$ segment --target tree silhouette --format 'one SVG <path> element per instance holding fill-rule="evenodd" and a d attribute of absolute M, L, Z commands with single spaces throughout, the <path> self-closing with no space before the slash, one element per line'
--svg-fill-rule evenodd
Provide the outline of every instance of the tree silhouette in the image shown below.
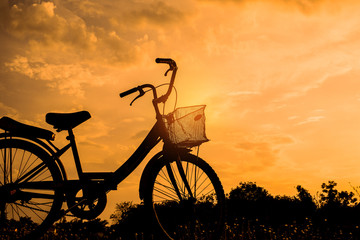
<path fill-rule="evenodd" d="M 137 206 L 130 201 L 124 201 L 126 202 L 117 203 L 115 207 L 115 210 L 113 214 L 111 214 L 110 218 L 113 222 L 114 224 L 118 224 L 121 222 L 126 220 L 127 217 L 128 219 L 129 214 L 131 214 L 132 209 L 136 208 Z"/>
<path fill-rule="evenodd" d="M 300 214 L 304 217 L 308 216 L 312 216 L 315 214 L 317 207 L 315 201 L 315 200 L 309 192 L 304 188 L 300 185 L 299 184 L 296 188 L 297 192 L 298 192 L 296 198 L 298 201 Z"/>
<path fill-rule="evenodd" d="M 357 198 L 355 198 L 355 194 L 352 192 L 342 191 L 340 192 L 334 188 L 337 186 L 337 183 L 333 181 L 328 181 L 328 184 L 324 183 L 321 185 L 322 191 L 320 195 L 320 202 L 319 200 L 320 207 L 331 208 L 336 208 L 341 207 L 343 208 L 353 206 L 357 203 Z"/>
<path fill-rule="evenodd" d="M 234 200 L 237 201 L 245 200 L 246 201 L 259 201 L 268 200 L 272 198 L 268 191 L 266 190 L 262 187 L 257 186 L 256 183 L 252 182 L 240 182 L 239 186 L 238 186 L 230 191 L 229 198 L 230 201 Z"/>

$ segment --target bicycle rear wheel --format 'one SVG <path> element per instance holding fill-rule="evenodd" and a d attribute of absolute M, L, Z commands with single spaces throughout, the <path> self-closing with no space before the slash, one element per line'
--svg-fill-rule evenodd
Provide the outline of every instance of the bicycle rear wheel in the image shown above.
<path fill-rule="evenodd" d="M 213 169 L 203 160 L 191 154 L 181 155 L 180 167 L 174 160 L 164 159 L 160 159 L 159 163 L 154 168 L 149 187 L 144 196 L 144 204 L 150 208 L 156 220 L 168 239 L 191 239 L 198 240 L 202 239 L 211 240 L 220 239 L 223 232 L 224 223 L 225 199 L 224 191 L 220 181 Z M 183 177 L 180 175 L 183 168 Z"/>
<path fill-rule="evenodd" d="M 24 238 L 35 239 L 47 229 L 56 219 L 61 208 L 63 199 L 63 194 L 61 186 L 61 174 L 57 166 L 47 153 L 39 147 L 26 141 L 15 139 L 0 140 L 0 238 L 4 236 L 10 237 L 10 239 L 17 238 Z"/>

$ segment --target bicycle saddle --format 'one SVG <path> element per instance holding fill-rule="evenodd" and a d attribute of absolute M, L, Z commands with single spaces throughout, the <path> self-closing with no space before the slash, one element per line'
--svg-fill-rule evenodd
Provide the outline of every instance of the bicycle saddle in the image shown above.
<path fill-rule="evenodd" d="M 86 111 L 79 111 L 81 112 L 67 113 L 47 113 L 46 116 L 46 122 L 51 125 L 59 132 L 63 130 L 69 130 L 74 128 L 80 124 L 91 118 L 90 112 Z"/>
<path fill-rule="evenodd" d="M 11 133 L 21 136 L 39 138 L 49 140 L 54 140 L 55 136 L 56 135 L 52 132 L 48 130 L 25 124 L 19 122 L 8 117 L 2 117 L 0 120 L 0 128 Z"/>

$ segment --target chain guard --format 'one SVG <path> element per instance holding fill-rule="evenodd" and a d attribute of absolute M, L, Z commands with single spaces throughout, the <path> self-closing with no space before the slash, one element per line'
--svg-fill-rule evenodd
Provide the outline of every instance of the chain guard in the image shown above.
<path fill-rule="evenodd" d="M 107 203 L 107 198 L 106 193 L 102 190 L 96 187 L 90 185 L 88 186 L 84 186 L 83 188 L 79 187 L 73 189 L 67 193 L 67 205 L 69 209 L 72 214 L 79 218 L 84 219 L 90 220 L 95 218 L 101 214 L 105 208 Z"/>

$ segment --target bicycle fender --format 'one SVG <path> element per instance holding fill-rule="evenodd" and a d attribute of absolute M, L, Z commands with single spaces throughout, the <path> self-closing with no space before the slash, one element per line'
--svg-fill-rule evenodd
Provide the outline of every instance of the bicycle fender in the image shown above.
<path fill-rule="evenodd" d="M 139 187 L 139 196 L 142 201 L 144 197 L 144 192 L 147 188 L 149 181 L 148 182 L 149 177 L 151 177 L 153 167 L 160 163 L 161 160 L 163 160 L 163 152 L 161 151 L 153 156 L 149 161 L 145 167 L 141 176 Z"/>
<path fill-rule="evenodd" d="M 24 136 L 11 133 L 4 132 L 6 133 L 0 133 L 0 139 L 13 138 L 15 138 L 30 142 L 34 144 L 38 145 L 51 154 L 54 154 L 54 152 L 47 144 L 40 140 L 36 138 L 26 137 L 24 137 Z"/>

